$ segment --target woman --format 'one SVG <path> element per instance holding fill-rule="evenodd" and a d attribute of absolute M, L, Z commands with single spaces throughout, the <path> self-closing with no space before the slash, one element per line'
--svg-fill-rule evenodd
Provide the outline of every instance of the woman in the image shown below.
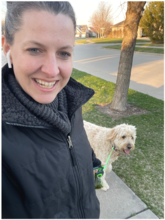
<path fill-rule="evenodd" d="M 80 84 L 70 77 L 72 72 L 73 60 L 72 62 L 76 24 L 74 12 L 69 2 L 7 2 L 7 11 L 5 23 L 5 36 L 2 38 L 3 50 L 9 62 L 2 68 L 2 88 L 3 102 L 2 129 L 3 133 L 2 140 L 3 169 L 2 184 L 3 201 L 2 218 L 99 218 L 99 203 L 95 193 L 93 174 L 93 166 L 100 165 L 100 161 L 96 159 L 87 139 L 83 124 L 81 108 L 93 95 L 94 91 Z"/>

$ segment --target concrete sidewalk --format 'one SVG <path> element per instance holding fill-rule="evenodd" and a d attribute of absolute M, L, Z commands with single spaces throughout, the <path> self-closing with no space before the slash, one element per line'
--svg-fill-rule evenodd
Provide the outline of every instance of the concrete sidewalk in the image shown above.
<path fill-rule="evenodd" d="M 100 202 L 100 206 L 101 210 L 100 217 L 102 219 L 159 219 L 152 211 L 148 209 L 146 204 L 140 200 L 130 188 L 112 171 L 113 172 L 109 173 L 106 177 L 106 180 L 111 188 L 109 190 L 105 192 L 101 190 L 96 190 L 96 193 L 98 198 Z"/>

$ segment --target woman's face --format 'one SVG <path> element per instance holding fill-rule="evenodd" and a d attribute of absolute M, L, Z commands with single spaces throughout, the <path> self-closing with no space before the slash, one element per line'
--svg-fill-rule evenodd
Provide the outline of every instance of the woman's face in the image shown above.
<path fill-rule="evenodd" d="M 23 14 L 22 19 L 23 22 L 20 30 L 15 33 L 14 38 L 14 42 L 10 49 L 11 62 L 13 65 L 15 76 L 20 85 L 25 92 L 29 95 L 36 101 L 43 104 L 50 103 L 54 100 L 58 93 L 65 87 L 68 82 L 71 75 L 73 62 L 72 60 L 74 44 L 74 28 L 72 20 L 68 16 L 60 14 L 56 15 L 50 12 L 42 11 L 30 10 L 32 11 L 27 11 Z"/>

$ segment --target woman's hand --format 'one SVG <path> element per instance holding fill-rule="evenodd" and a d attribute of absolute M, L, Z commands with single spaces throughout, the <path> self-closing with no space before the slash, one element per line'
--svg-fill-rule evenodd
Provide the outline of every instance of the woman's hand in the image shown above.
<path fill-rule="evenodd" d="M 104 166 L 107 164 L 105 162 L 101 162 L 101 165 Z M 98 169 L 94 170 L 93 171 L 94 174 L 98 172 Z"/>

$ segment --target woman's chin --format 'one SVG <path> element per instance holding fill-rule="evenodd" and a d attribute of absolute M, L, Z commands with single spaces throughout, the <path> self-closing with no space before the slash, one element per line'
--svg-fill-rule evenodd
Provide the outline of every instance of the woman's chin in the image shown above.
<path fill-rule="evenodd" d="M 46 96 L 42 97 L 44 96 L 40 97 L 32 97 L 35 101 L 41 104 L 48 104 L 52 102 L 53 102 L 56 97 L 57 96 L 50 96 L 52 97 L 48 96 L 50 97 L 44 97 Z"/>

